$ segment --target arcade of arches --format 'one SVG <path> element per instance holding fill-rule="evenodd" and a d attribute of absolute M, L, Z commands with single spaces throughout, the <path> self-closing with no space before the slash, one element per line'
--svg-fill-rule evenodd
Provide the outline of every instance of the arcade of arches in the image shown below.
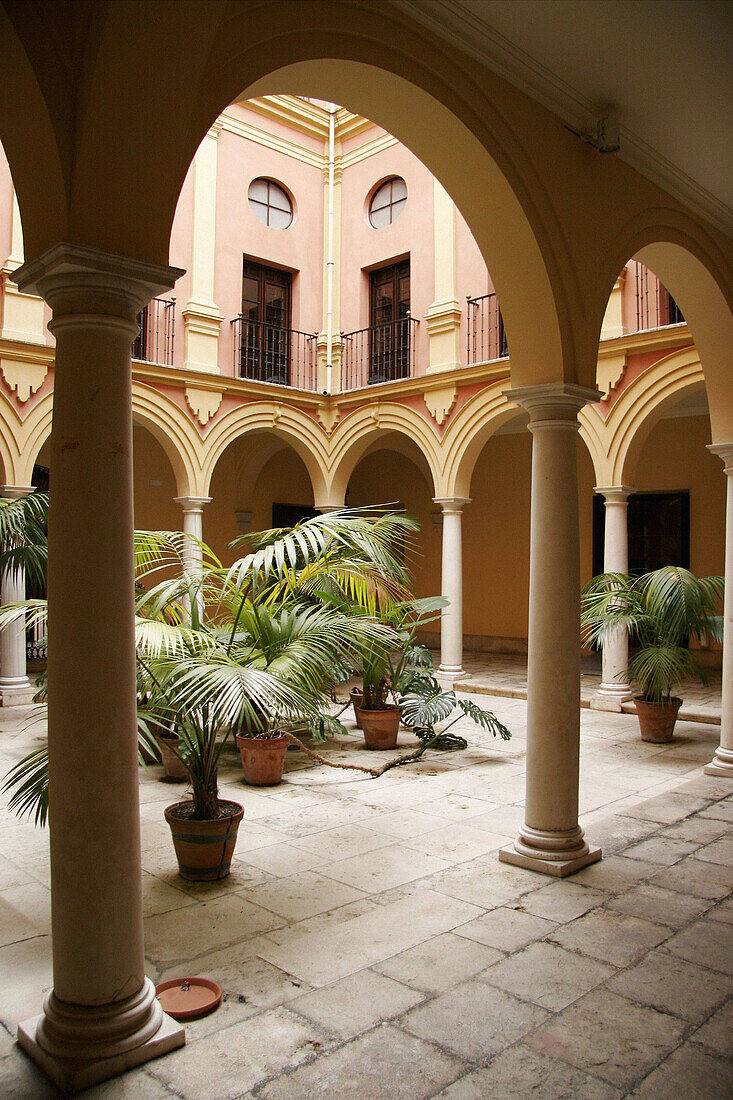
<path fill-rule="evenodd" d="M 40 42 L 27 6 L 7 0 L 0 8 L 5 57 L 0 133 L 17 197 L 24 261 L 16 232 L 4 272 L 0 454 L 7 493 L 29 491 L 35 464 L 51 468 L 50 634 L 75 641 L 49 650 L 54 992 L 22 1040 L 27 1051 L 62 1081 L 72 1058 L 101 1078 L 179 1045 L 182 1033 L 161 1014 L 143 967 L 131 559 L 132 523 L 200 532 L 220 553 L 239 531 L 270 525 L 274 502 L 324 509 L 390 498 L 421 518 L 424 546 L 416 582 L 422 591 L 442 590 L 452 603 L 441 625 L 441 667 L 447 677 L 461 673 L 463 645 L 528 647 L 528 737 L 525 824 L 502 860 L 561 877 L 601 858 L 578 826 L 579 689 L 579 588 L 593 569 L 593 494 L 606 506 L 605 568 L 625 568 L 628 494 L 688 490 L 697 508 L 688 554 L 694 572 L 733 572 L 733 391 L 729 376 L 733 335 L 733 256 L 728 235 L 618 158 L 599 156 L 534 99 L 411 17 L 404 4 L 350 4 L 316 0 L 164 5 L 140 0 L 133 21 L 125 3 L 99 3 L 86 23 L 74 5 L 43 3 L 47 34 Z M 318 333 L 318 386 L 296 390 L 226 375 L 211 356 L 221 326 L 214 266 L 207 266 L 207 222 L 197 202 L 206 189 L 217 120 L 230 104 L 296 95 L 312 97 L 310 127 L 322 103 L 337 103 L 395 137 L 437 180 L 435 194 L 455 204 L 499 300 L 510 356 L 469 363 L 444 351 L 459 329 L 460 304 L 451 288 L 435 287 L 426 312 L 432 359 L 421 374 L 347 392 L 334 383 L 333 323 Z M 193 212 L 182 366 L 130 361 L 140 310 L 188 276 L 168 263 L 179 193 Z M 632 260 L 655 274 L 681 311 L 684 322 L 644 332 L 608 334 L 623 272 Z M 721 744 L 708 770 L 733 778 L 733 598 L 725 607 Z M 615 709 L 628 694 L 623 644 L 605 653 L 599 705 Z M 40 311 L 56 343 L 29 337 Z M 78 545 L 85 546 L 84 601 L 79 599 Z M 385 233 L 410 225 L 410 188 L 405 209 Z M 116 794 L 113 822 L 103 823 L 108 790 Z M 102 759 L 96 731 L 114 728 Z M 195 186 L 187 193 L 183 181 L 196 156 Z M 277 175 L 271 155 L 258 175 Z M 322 152 L 320 130 L 308 139 Z M 3 676 L 23 676 L 6 662 Z M 89 606 L 99 618 L 89 631 Z"/>

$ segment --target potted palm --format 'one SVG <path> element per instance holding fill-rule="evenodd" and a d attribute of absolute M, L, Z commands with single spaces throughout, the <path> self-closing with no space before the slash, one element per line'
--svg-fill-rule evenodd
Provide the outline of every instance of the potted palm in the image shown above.
<path fill-rule="evenodd" d="M 724 578 L 719 576 L 699 578 L 683 567 L 665 566 L 640 576 L 608 572 L 593 578 L 584 588 L 581 595 L 581 627 L 588 642 L 603 645 L 620 629 L 627 630 L 634 650 L 629 662 L 629 672 L 641 691 L 635 700 L 643 740 L 661 743 L 670 741 L 682 699 L 672 693 L 685 677 L 694 676 L 707 683 L 706 673 L 688 647 L 688 641 L 717 642 L 722 640 L 722 622 L 719 612 L 723 596 Z"/>

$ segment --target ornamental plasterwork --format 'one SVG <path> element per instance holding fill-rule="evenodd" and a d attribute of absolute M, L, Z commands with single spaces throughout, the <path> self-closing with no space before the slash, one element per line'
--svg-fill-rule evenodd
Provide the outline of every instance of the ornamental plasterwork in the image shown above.
<path fill-rule="evenodd" d="M 15 358 L 8 358 L 3 355 L 0 361 L 0 369 L 9 388 L 15 391 L 20 401 L 24 403 L 40 388 L 44 381 L 48 372 L 48 363 L 30 362 Z"/>
<path fill-rule="evenodd" d="M 332 405 L 322 404 L 318 406 L 318 417 L 327 434 L 331 434 L 336 424 L 340 414 L 338 408 Z"/>
<path fill-rule="evenodd" d="M 202 426 L 205 426 L 218 410 L 222 400 L 221 392 L 205 390 L 194 387 L 186 387 L 185 394 L 187 402 L 192 412 Z"/>
<path fill-rule="evenodd" d="M 455 404 L 457 393 L 456 385 L 449 385 L 444 387 L 429 390 L 423 394 L 424 400 L 430 414 L 440 427 L 443 423 Z"/>

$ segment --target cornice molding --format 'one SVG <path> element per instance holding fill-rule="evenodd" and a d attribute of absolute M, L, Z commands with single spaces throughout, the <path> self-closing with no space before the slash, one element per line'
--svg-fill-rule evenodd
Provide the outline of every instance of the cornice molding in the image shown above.
<path fill-rule="evenodd" d="M 688 324 L 684 324 L 667 326 L 653 330 L 643 330 L 601 340 L 598 353 L 598 360 L 616 357 L 625 353 L 630 355 L 671 348 L 692 346 L 694 342 Z"/>
<path fill-rule="evenodd" d="M 267 148 L 277 151 L 293 159 L 307 164 L 320 170 L 323 166 L 324 154 L 322 150 L 318 151 L 307 149 L 298 143 L 271 133 L 225 111 L 220 117 L 221 126 L 223 130 Z"/>
<path fill-rule="evenodd" d="M 328 140 L 329 122 L 329 112 L 319 106 L 299 97 L 288 95 L 258 97 L 237 101 L 238 105 L 271 120 L 278 121 L 308 136 L 323 140 Z"/>

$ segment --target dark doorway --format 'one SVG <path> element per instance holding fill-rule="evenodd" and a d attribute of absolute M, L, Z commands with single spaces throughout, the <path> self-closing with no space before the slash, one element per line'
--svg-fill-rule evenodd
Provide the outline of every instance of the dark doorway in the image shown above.
<path fill-rule="evenodd" d="M 628 540 L 629 572 L 636 574 L 646 573 L 666 565 L 677 565 L 690 569 L 690 506 L 689 491 L 658 492 L 631 494 L 628 500 Z M 593 499 L 593 572 L 596 576 L 604 571 L 605 504 L 602 495 L 596 494 Z"/>
<path fill-rule="evenodd" d="M 411 339 L 410 316 L 410 261 L 406 260 L 371 272 L 370 277 L 370 349 L 369 384 L 410 377 L 410 345 Z"/>
<path fill-rule="evenodd" d="M 298 505 L 294 504 L 273 503 L 272 508 L 272 524 L 273 528 L 277 528 L 292 527 L 301 521 L 322 514 L 311 506 Z"/>
<path fill-rule="evenodd" d="M 265 266 L 245 259 L 243 263 L 242 314 L 239 355 L 241 377 L 287 385 L 290 381 L 291 275 L 287 272 Z"/>

